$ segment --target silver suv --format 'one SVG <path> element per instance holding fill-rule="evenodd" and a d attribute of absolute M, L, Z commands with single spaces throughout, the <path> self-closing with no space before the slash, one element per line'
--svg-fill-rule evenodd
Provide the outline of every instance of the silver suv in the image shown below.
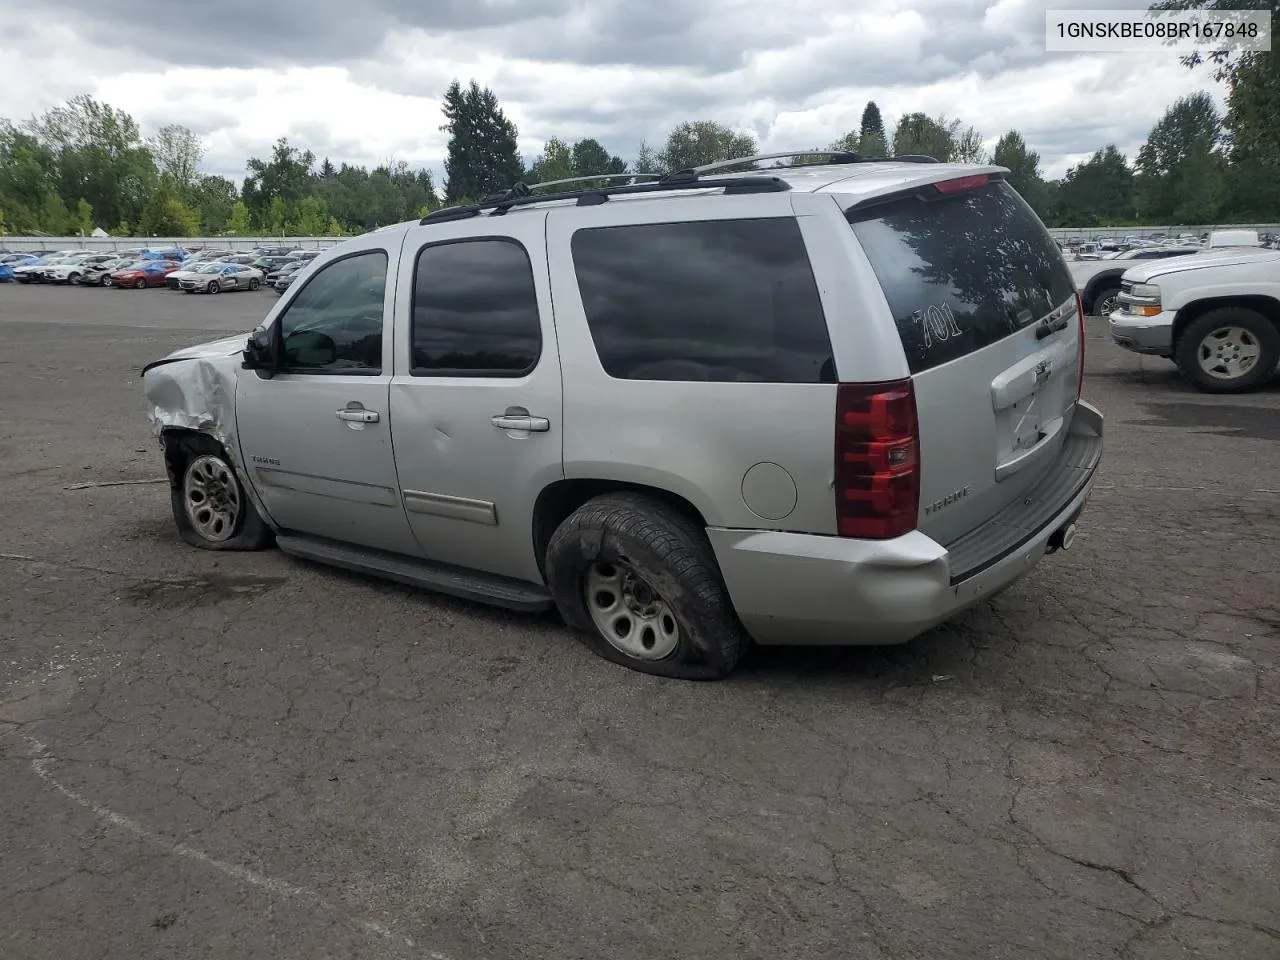
<path fill-rule="evenodd" d="M 1101 458 L 1103 416 L 1080 398 L 1084 344 L 1081 302 L 1059 249 L 998 167 L 949 166 L 921 158 L 883 162 L 836 154 L 829 163 L 724 173 L 777 155 L 675 173 L 661 180 L 538 193 L 522 184 L 498 197 L 364 235 L 324 251 L 251 334 L 179 351 L 143 370 L 145 394 L 171 479 L 173 515 L 186 542 L 213 550 L 258 549 L 273 541 L 286 553 L 519 610 L 556 609 L 599 655 L 645 672 L 683 678 L 723 678 L 752 640 L 766 645 L 903 643 L 1011 584 L 1048 551 L 1069 547 Z"/>

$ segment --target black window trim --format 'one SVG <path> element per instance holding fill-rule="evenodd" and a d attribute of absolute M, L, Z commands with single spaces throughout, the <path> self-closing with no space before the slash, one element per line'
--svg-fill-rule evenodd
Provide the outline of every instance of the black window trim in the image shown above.
<path fill-rule="evenodd" d="M 538 287 L 533 258 L 528 248 L 517 238 L 505 235 L 493 235 L 485 234 L 445 239 L 424 243 L 415 253 L 411 278 L 408 333 L 409 373 L 410 377 L 437 379 L 517 379 L 531 375 L 541 364 L 546 348 L 543 326 L 542 308 L 537 299 Z M 513 244 L 523 253 L 529 265 L 538 316 L 538 353 L 532 364 L 523 370 L 497 369 L 484 369 L 462 370 L 451 368 L 422 367 L 413 365 L 413 348 L 416 320 L 418 272 L 421 258 L 427 250 L 444 246 L 485 241 L 499 241 Z"/>
<path fill-rule="evenodd" d="M 361 250 L 357 250 L 335 258 L 313 274 L 290 297 L 273 324 L 275 344 L 278 358 L 284 358 L 283 339 L 283 321 L 298 299 L 314 279 L 333 266 L 350 259 L 375 253 L 383 255 L 387 264 L 387 276 L 393 268 L 391 255 L 384 247 L 371 247 Z M 376 370 L 355 368 L 337 369 L 301 368 L 282 366 L 276 371 L 277 375 L 330 377 L 340 376 L 376 377 L 384 375 L 381 363 Z M 386 308 L 387 304 L 386 281 L 384 277 L 383 310 L 383 337 L 386 337 Z"/>

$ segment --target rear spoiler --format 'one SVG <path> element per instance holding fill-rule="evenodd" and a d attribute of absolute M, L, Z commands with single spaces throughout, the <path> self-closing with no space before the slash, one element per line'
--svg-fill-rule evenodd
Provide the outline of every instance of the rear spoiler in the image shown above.
<path fill-rule="evenodd" d="M 987 167 L 957 176 L 948 176 L 941 178 L 920 178 L 905 186 L 882 194 L 878 194 L 861 199 L 844 210 L 847 216 L 887 203 L 910 197 L 926 202 L 934 201 L 985 187 L 1004 180 L 1008 171 L 999 167 Z"/>

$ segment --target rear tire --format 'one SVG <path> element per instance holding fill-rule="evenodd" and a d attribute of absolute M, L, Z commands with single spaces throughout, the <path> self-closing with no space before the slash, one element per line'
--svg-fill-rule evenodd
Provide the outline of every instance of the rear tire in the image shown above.
<path fill-rule="evenodd" d="M 642 494 L 621 491 L 596 497 L 578 509 L 557 528 L 547 547 L 545 565 L 549 588 L 564 619 L 594 652 L 608 660 L 647 674 L 690 680 L 720 679 L 731 673 L 750 641 L 738 620 L 705 531 L 679 511 L 661 501 Z"/>
<path fill-rule="evenodd" d="M 1175 348 L 1175 359 L 1182 376 L 1204 393 L 1242 393 L 1259 388 L 1270 379 L 1280 361 L 1280 331 L 1270 319 L 1254 310 L 1242 307 L 1223 307 L 1208 311 L 1193 321 L 1182 331 Z"/>
<path fill-rule="evenodd" d="M 170 471 L 172 513 L 181 539 L 189 545 L 202 549 L 224 551 L 249 551 L 262 549 L 271 543 L 273 535 L 247 495 L 221 445 L 205 435 L 184 434 L 168 438 L 166 445 L 166 458 Z"/>

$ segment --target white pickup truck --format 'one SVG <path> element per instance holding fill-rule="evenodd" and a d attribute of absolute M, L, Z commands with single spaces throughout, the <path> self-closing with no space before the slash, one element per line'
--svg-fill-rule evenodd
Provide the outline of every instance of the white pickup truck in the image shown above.
<path fill-rule="evenodd" d="M 1280 250 L 1244 247 L 1207 252 L 1199 255 L 1138 264 L 1123 273 L 1116 311 L 1109 315 L 1111 336 L 1118 345 L 1137 353 L 1164 357 L 1175 361 L 1184 377 L 1202 391 L 1214 393 L 1237 393 L 1259 388 L 1268 382 L 1280 361 Z"/>

